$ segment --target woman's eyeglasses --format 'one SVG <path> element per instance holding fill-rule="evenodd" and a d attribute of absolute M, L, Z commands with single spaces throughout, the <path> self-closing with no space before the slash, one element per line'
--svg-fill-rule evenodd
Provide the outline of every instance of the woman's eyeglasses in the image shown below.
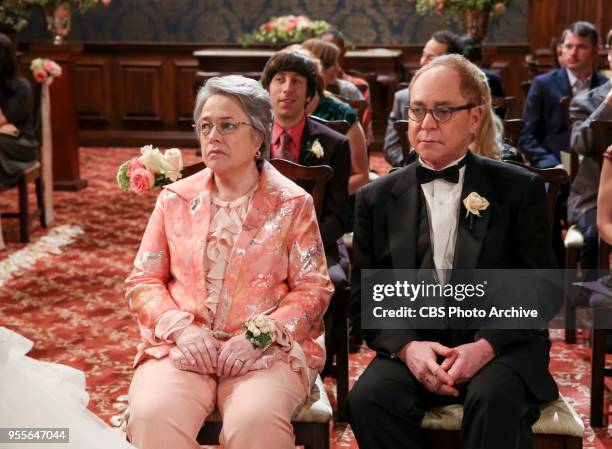
<path fill-rule="evenodd" d="M 201 137 L 208 137 L 215 126 L 217 130 L 221 135 L 229 135 L 233 134 L 237 131 L 240 126 L 244 125 L 249 126 L 254 126 L 252 124 L 231 119 L 222 119 L 215 122 L 211 121 L 202 121 L 197 123 L 193 125 L 196 130 L 197 134 Z"/>
<path fill-rule="evenodd" d="M 448 122 L 456 111 L 469 110 L 475 107 L 476 105 L 469 103 L 462 106 L 440 106 L 430 109 L 419 106 L 410 106 L 406 107 L 408 119 L 415 122 L 419 122 L 423 121 L 428 113 L 430 113 L 436 122 L 441 123 Z"/>

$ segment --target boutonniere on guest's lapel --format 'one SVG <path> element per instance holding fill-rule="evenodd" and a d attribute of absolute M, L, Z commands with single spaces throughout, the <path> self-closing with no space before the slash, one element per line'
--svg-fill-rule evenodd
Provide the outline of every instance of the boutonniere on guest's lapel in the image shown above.
<path fill-rule="evenodd" d="M 320 142 L 319 143 L 319 139 L 315 139 L 315 140 L 308 143 L 307 146 L 307 151 L 311 153 L 319 159 L 324 157 L 324 149 Z"/>
<path fill-rule="evenodd" d="M 470 231 L 472 228 L 474 216 L 481 217 L 480 212 L 486 210 L 490 204 L 486 198 L 481 196 L 476 192 L 472 192 L 463 200 L 463 204 L 465 207 L 467 212 L 466 215 L 466 220 L 469 216 L 470 219 L 469 228 Z"/>

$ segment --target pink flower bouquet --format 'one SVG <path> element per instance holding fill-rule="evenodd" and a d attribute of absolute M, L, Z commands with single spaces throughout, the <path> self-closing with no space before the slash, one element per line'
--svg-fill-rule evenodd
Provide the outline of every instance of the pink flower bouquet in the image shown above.
<path fill-rule="evenodd" d="M 58 77 L 62 75 L 62 69 L 57 63 L 50 59 L 37 58 L 31 61 L 30 68 L 33 73 L 35 80 L 40 83 L 44 83 L 50 85 L 55 77 Z"/>
<path fill-rule="evenodd" d="M 183 165 L 181 151 L 177 148 L 170 148 L 163 153 L 157 148 L 153 148 L 151 144 L 141 147 L 141 156 L 129 160 L 125 162 L 119 167 L 116 178 L 118 184 L 122 190 L 126 192 L 131 191 L 137 193 L 148 191 L 156 187 L 160 187 L 176 181 L 182 177 L 182 173 Z"/>
<path fill-rule="evenodd" d="M 309 38 L 317 37 L 330 27 L 329 23 L 323 20 L 312 20 L 308 17 L 303 15 L 288 15 L 286 16 L 274 17 L 253 32 L 240 37 L 239 42 L 245 46 L 256 43 L 280 43 L 284 44 L 291 43 L 300 43 Z"/>

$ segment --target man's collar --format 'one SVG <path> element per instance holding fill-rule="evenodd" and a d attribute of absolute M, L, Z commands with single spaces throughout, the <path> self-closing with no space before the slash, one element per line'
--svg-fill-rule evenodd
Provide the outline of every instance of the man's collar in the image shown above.
<path fill-rule="evenodd" d="M 569 80 L 570 86 L 573 88 L 576 83 L 579 79 L 570 69 L 566 68 L 566 72 Z M 588 82 L 588 85 L 590 85 L 591 79 L 593 75 L 592 71 L 587 77 L 579 81 Z"/>
<path fill-rule="evenodd" d="M 443 170 L 454 165 L 456 165 L 462 160 L 466 157 L 467 153 L 466 151 L 466 153 L 462 155 L 462 156 L 443 167 L 438 170 L 434 170 L 434 168 L 428 164 L 419 156 L 418 160 L 420 165 L 431 170 L 438 171 Z"/>
<path fill-rule="evenodd" d="M 301 120 L 292 127 L 288 129 L 284 129 L 277 121 L 274 121 L 272 139 L 272 143 L 275 144 L 278 140 L 281 134 L 286 131 L 290 136 L 295 143 L 299 146 L 305 125 L 306 121 L 306 116 L 304 115 Z"/>

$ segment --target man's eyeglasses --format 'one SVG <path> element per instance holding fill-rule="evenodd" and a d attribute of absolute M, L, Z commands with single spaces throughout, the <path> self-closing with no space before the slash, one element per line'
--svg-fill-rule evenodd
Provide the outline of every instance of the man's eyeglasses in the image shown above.
<path fill-rule="evenodd" d="M 448 122 L 456 111 L 469 110 L 477 106 L 473 104 L 469 103 L 461 106 L 439 106 L 431 109 L 418 106 L 410 106 L 406 107 L 408 119 L 415 122 L 419 122 L 423 121 L 428 113 L 430 113 L 436 122 L 441 123 Z"/>
<path fill-rule="evenodd" d="M 244 125 L 249 126 L 254 126 L 252 124 L 231 119 L 223 119 L 216 122 L 202 121 L 197 123 L 193 125 L 196 130 L 197 134 L 201 137 L 208 137 L 212 131 L 215 126 L 217 130 L 221 135 L 229 135 L 233 134 L 237 131 L 240 126 Z"/>

